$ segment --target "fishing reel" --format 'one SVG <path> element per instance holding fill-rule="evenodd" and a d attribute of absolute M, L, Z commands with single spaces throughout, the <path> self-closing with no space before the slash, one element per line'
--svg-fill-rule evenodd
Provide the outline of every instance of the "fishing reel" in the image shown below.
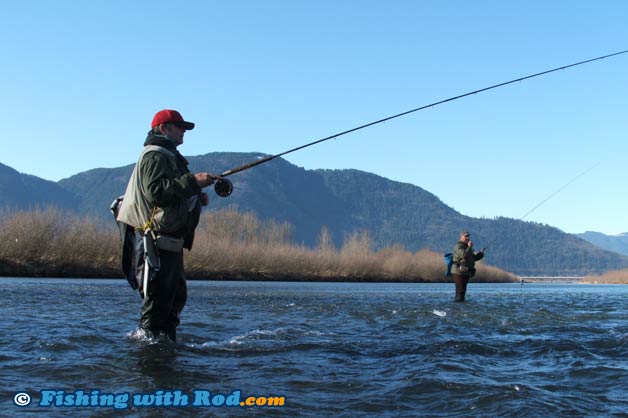
<path fill-rule="evenodd" d="M 220 178 L 215 182 L 214 187 L 215 193 L 219 196 L 225 198 L 231 195 L 233 188 L 232 182 L 228 179 L 224 178 Z"/>

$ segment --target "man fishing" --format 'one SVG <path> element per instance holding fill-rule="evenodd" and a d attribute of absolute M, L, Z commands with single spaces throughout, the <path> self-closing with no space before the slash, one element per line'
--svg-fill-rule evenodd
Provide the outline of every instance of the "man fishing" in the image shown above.
<path fill-rule="evenodd" d="M 180 314 L 187 300 L 187 289 L 183 263 L 183 248 L 191 249 L 202 206 L 208 205 L 208 197 L 201 189 L 212 184 L 219 176 L 207 173 L 190 173 L 188 163 L 176 148 L 183 143 L 185 132 L 194 128 L 194 123 L 185 121 L 178 111 L 165 109 L 155 113 L 143 150 L 133 171 L 117 215 L 118 224 L 130 226 L 124 234 L 123 246 L 131 256 L 123 252 L 123 268 L 132 287 L 138 288 L 143 297 L 140 326 L 149 338 L 168 338 L 176 342 L 176 329 L 180 322 Z"/>
<path fill-rule="evenodd" d="M 475 262 L 483 258 L 484 251 L 474 252 L 473 248 L 473 244 L 470 239 L 470 235 L 468 231 L 461 231 L 459 240 L 455 245 L 453 251 L 453 264 L 451 274 L 455 284 L 455 302 L 464 302 L 467 286 L 470 279 L 474 276 L 476 271 L 475 266 Z"/>

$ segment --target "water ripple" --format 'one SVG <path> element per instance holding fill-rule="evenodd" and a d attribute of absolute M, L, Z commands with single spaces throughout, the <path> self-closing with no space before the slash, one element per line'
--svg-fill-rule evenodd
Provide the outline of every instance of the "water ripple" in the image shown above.
<path fill-rule="evenodd" d="M 120 281 L 13 281 L 5 283 L 10 302 L 0 323 L 0 330 L 10 337 L 2 341 L 0 385 L 8 398 L 15 391 L 60 388 L 67 390 L 99 388 L 104 391 L 148 392 L 163 389 L 228 391 L 238 389 L 249 394 L 283 393 L 287 400 L 286 408 L 241 410 L 242 415 L 319 417 L 514 416 L 528 417 L 625 416 L 628 406 L 624 383 L 628 380 L 628 312 L 626 287 L 471 285 L 467 304 L 454 304 L 452 285 L 260 283 L 191 282 L 188 305 L 184 311 L 177 344 L 148 338 L 136 327 L 140 300 Z M 194 416 L 198 409 L 158 410 L 128 408 L 127 416 Z M 15 406 L 0 403 L 0 416 L 14 416 Z M 36 411 L 49 416 L 64 416 L 63 410 Z M 28 322 L 29 327 L 16 327 L 14 317 Z M 108 415 L 109 411 L 91 411 L 84 415 Z M 220 410 L 202 412 L 221 416 Z"/>

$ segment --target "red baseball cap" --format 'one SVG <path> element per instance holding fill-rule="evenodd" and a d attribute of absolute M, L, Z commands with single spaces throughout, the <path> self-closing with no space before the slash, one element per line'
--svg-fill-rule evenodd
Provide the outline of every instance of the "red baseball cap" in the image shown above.
<path fill-rule="evenodd" d="M 191 130 L 195 127 L 195 123 L 185 121 L 179 112 L 175 110 L 165 109 L 156 113 L 153 118 L 151 125 L 151 129 L 163 123 L 171 123 L 179 125 L 187 130 Z"/>

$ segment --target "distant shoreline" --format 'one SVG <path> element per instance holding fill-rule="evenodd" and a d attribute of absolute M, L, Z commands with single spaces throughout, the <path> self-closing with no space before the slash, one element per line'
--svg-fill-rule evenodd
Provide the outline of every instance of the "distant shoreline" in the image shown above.
<path fill-rule="evenodd" d="M 292 225 L 270 221 L 260 221 L 253 214 L 226 211 L 204 213 L 197 228 L 193 251 L 185 253 L 185 274 L 189 280 L 307 282 L 392 283 L 440 283 L 453 282 L 444 278 L 445 267 L 442 254 L 425 249 L 415 252 L 408 251 L 399 245 L 375 250 L 368 231 L 358 231 L 346 237 L 340 249 L 334 245 L 331 231 L 325 227 L 320 230 L 317 247 L 311 248 L 292 242 Z M 83 218 L 54 209 L 46 209 L 13 213 L 2 218 L 0 224 L 0 277 L 63 278 L 103 278 L 122 277 L 119 233 L 113 226 L 94 223 L 90 218 Z M 471 282 L 480 283 L 518 283 L 522 278 L 481 261 L 477 265 L 477 273 Z M 584 280 L 601 283 L 627 283 L 628 273 L 619 271 L 618 276 L 586 276 Z M 543 283 L 549 280 L 561 282 L 569 281 L 580 282 L 581 276 L 543 277 Z M 522 276 L 525 282 L 540 282 L 541 276 L 533 277 Z"/>
<path fill-rule="evenodd" d="M 318 282 L 323 283 L 424 283 L 454 283 L 451 281 L 430 281 L 422 279 L 409 279 L 405 280 L 397 279 L 354 278 L 315 278 L 311 277 L 297 278 L 289 278 L 283 277 L 279 278 L 254 276 L 248 277 L 229 278 L 219 277 L 221 278 L 213 277 L 206 278 L 192 277 L 187 277 L 187 281 L 213 281 L 236 282 L 276 282 L 297 283 L 301 282 L 306 283 L 314 283 Z M 103 276 L 95 277 L 67 276 L 48 276 L 8 275 L 1 275 L 0 279 L 40 279 L 63 280 L 118 280 L 126 282 L 124 277 Z M 500 281 L 490 282 L 485 281 L 481 283 L 505 283 Z"/>
<path fill-rule="evenodd" d="M 196 230 L 193 251 L 184 253 L 186 276 L 190 279 L 272 281 L 369 282 L 399 283 L 444 282 L 445 269 L 442 254 L 427 250 L 409 252 L 399 245 L 375 250 L 368 231 L 358 231 L 346 237 L 340 249 L 335 246 L 330 230 L 325 227 L 321 229 L 316 247 L 312 248 L 292 242 L 292 225 L 270 221 L 260 221 L 252 214 L 226 211 L 204 213 Z M 83 218 L 54 209 L 13 213 L 0 220 L 0 276 L 11 277 L 51 277 L 106 278 L 122 276 L 119 233 L 113 225 L 101 225 L 88 218 Z M 476 281 L 497 282 L 516 282 L 514 274 L 480 262 Z"/>
<path fill-rule="evenodd" d="M 401 284 L 405 283 L 410 284 L 417 284 L 421 283 L 432 284 L 453 284 L 452 280 L 433 281 L 418 279 L 410 279 L 406 280 L 394 279 L 386 279 L 356 278 L 352 279 L 342 278 L 335 279 L 327 278 L 281 278 L 261 277 L 224 278 L 208 278 L 188 277 L 187 281 L 197 281 L 201 282 L 205 281 L 226 282 L 262 282 L 285 283 L 379 283 L 383 284 L 390 283 Z M 105 276 L 93 277 L 65 276 L 67 277 L 53 276 L 33 276 L 1 275 L 0 280 L 13 279 L 39 279 L 62 280 L 108 280 L 126 282 L 124 277 Z M 626 285 L 628 282 L 622 283 L 584 280 L 584 276 L 579 280 L 571 280 L 567 277 L 562 280 L 563 278 L 556 277 L 551 280 L 535 280 L 529 279 L 524 281 L 524 284 L 571 284 L 594 285 Z M 471 283 L 480 284 L 519 284 L 519 281 L 506 282 L 502 281 L 473 281 L 472 279 Z"/>

